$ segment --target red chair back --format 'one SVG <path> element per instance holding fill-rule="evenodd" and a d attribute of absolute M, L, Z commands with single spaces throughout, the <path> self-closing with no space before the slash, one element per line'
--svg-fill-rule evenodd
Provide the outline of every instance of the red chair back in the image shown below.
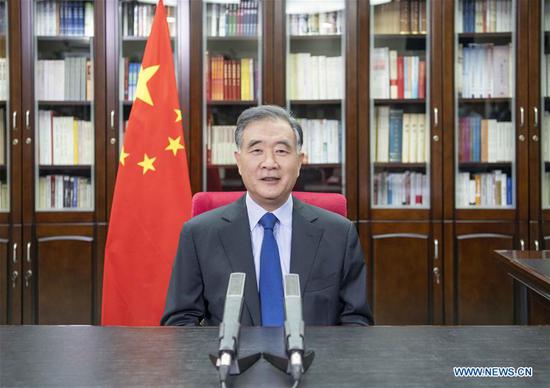
<path fill-rule="evenodd" d="M 210 210 L 226 205 L 239 199 L 246 192 L 240 191 L 233 191 L 231 192 L 200 192 L 195 194 L 192 199 L 192 215 L 193 217 Z M 293 196 L 302 201 L 309 204 L 328 210 L 346 217 L 347 215 L 347 202 L 346 197 L 341 194 L 335 193 L 294 192 Z"/>

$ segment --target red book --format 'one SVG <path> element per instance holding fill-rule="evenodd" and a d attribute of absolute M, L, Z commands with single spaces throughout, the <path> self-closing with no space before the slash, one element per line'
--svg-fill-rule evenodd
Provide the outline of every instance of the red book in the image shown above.
<path fill-rule="evenodd" d="M 236 100 L 242 100 L 241 91 L 241 65 L 239 60 L 236 60 L 235 62 L 236 74 Z"/>
<path fill-rule="evenodd" d="M 403 100 L 404 96 L 404 57 L 402 56 L 398 56 L 397 61 L 397 67 L 398 77 L 397 81 L 398 93 L 398 98 Z"/>
<path fill-rule="evenodd" d="M 419 93 L 418 98 L 422 99 L 425 98 L 425 81 L 426 65 L 425 61 L 419 61 L 419 71 L 418 78 L 419 76 L 418 93 Z"/>
<path fill-rule="evenodd" d="M 149 37 L 145 48 L 136 90 L 136 95 L 120 155 L 105 251 L 102 308 L 102 325 L 158 326 L 164 309 L 166 294 L 182 225 L 191 217 L 191 191 L 187 161 L 170 38 L 163 0 L 159 0 Z"/>

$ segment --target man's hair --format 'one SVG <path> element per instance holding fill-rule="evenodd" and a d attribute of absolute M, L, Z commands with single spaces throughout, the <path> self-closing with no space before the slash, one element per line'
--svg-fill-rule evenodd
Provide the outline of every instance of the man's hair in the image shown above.
<path fill-rule="evenodd" d="M 238 118 L 235 133 L 235 141 L 237 149 L 241 149 L 243 138 L 243 133 L 246 126 L 253 122 L 269 119 L 274 120 L 282 120 L 288 123 L 296 135 L 297 145 L 297 151 L 300 151 L 303 143 L 303 132 L 301 126 L 295 118 L 284 109 L 278 106 L 272 105 L 263 105 L 249 108 L 242 112 Z"/>

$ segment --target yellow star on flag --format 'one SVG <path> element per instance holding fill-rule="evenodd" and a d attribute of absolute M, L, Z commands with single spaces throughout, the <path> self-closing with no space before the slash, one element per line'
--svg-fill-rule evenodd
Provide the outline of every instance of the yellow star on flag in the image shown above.
<path fill-rule="evenodd" d="M 150 170 L 155 171 L 157 171 L 156 170 L 153 164 L 155 162 L 156 158 L 157 157 L 150 158 L 146 155 L 148 154 L 144 154 L 144 159 L 142 162 L 136 163 L 140 166 L 143 167 L 143 174 L 145 175 L 146 172 Z"/>
<path fill-rule="evenodd" d="M 181 136 L 180 136 L 175 139 L 173 139 L 170 137 L 168 137 L 169 143 L 169 144 L 165 149 L 165 150 L 170 151 L 172 151 L 174 156 L 176 156 L 178 150 L 180 149 L 184 149 L 183 145 L 180 142 Z"/>
<path fill-rule="evenodd" d="M 138 77 L 135 95 L 135 100 L 139 99 L 148 104 L 153 106 L 153 102 L 150 95 L 149 90 L 147 86 L 147 83 L 159 69 L 159 65 L 155 65 L 145 68 L 141 68 Z"/>
<path fill-rule="evenodd" d="M 176 118 L 175 122 L 177 122 L 182 121 L 182 117 L 181 110 L 179 109 L 174 109 L 174 111 L 176 114 Z"/>
<path fill-rule="evenodd" d="M 122 166 L 126 165 L 125 164 L 125 160 L 130 154 L 125 152 L 124 149 L 124 147 L 122 147 L 120 155 L 119 160 Z"/>

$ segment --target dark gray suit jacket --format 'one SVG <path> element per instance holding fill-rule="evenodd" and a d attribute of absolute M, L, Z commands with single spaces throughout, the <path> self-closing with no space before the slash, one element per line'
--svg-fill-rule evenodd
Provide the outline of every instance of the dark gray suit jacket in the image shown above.
<path fill-rule="evenodd" d="M 192 218 L 183 226 L 169 286 L 164 314 L 161 320 L 162 325 L 218 325 L 222 320 L 226 290 L 231 272 L 245 272 L 246 276 L 242 325 L 261 325 L 260 302 L 256 279 L 249 223 L 244 196 L 233 203 Z M 304 203 L 293 197 L 293 213 L 290 272 L 299 274 L 303 301 L 303 314 L 306 325 L 373 324 L 373 318 L 367 302 L 366 281 L 366 272 L 363 255 L 355 227 L 349 220 L 334 213 Z"/>

